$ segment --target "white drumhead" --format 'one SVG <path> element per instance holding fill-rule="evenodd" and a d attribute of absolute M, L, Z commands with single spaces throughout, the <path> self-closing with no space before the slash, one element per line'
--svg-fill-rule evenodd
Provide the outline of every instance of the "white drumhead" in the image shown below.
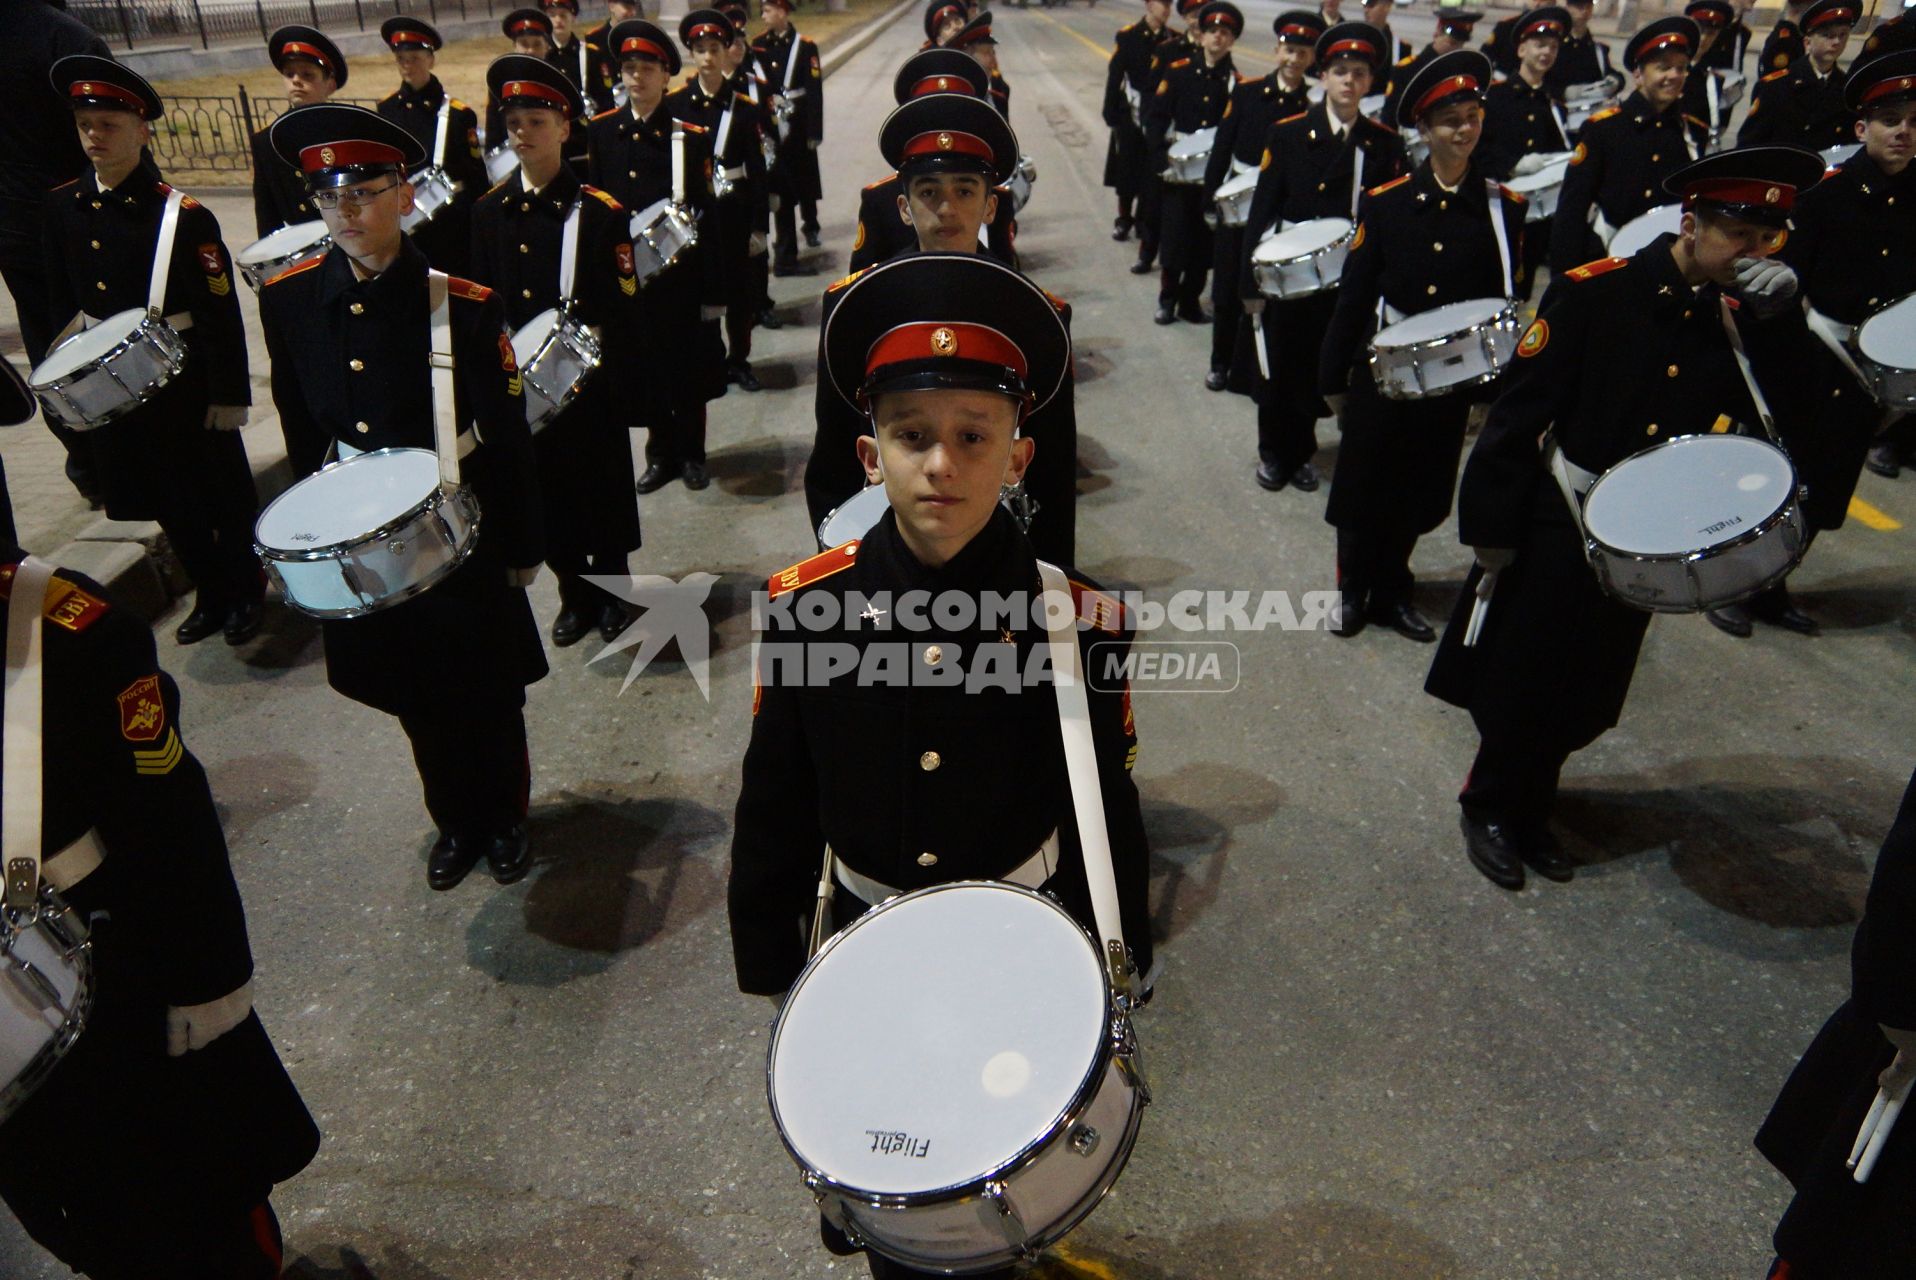
<path fill-rule="evenodd" d="M 40 365 L 33 370 L 28 384 L 33 387 L 43 387 L 102 357 L 121 343 L 136 330 L 146 317 L 145 309 L 141 308 L 119 312 L 70 337 L 48 353 Z"/>
<path fill-rule="evenodd" d="M 1850 143 L 1833 146 L 1825 149 L 1821 153 L 1827 167 L 1839 167 L 1855 154 L 1861 147 L 1861 143 Z"/>
<path fill-rule="evenodd" d="M 1900 369 L 1916 368 L 1916 295 L 1910 295 L 1881 309 L 1866 319 L 1857 330 L 1856 340 L 1859 351 L 1867 358 L 1877 364 Z"/>
<path fill-rule="evenodd" d="M 819 535 L 821 543 L 828 548 L 862 538 L 878 523 L 890 503 L 883 483 L 867 487 L 830 512 L 820 526 Z"/>
<path fill-rule="evenodd" d="M 922 891 L 884 905 L 841 936 L 796 986 L 780 1015 L 769 1063 L 774 1116 L 791 1148 L 812 1168 L 850 1188 L 889 1195 L 931 1191 L 963 1184 L 996 1169 L 1037 1140 L 1061 1117 L 1087 1079 L 1108 1028 L 1109 1008 L 1096 948 L 1060 907 L 1037 895 L 1003 885 L 962 884 Z"/>
<path fill-rule="evenodd" d="M 1352 233 L 1353 225 L 1348 219 L 1328 217 L 1309 220 L 1267 236 L 1254 248 L 1252 258 L 1255 263 L 1282 262 L 1309 256 L 1329 248 Z"/>
<path fill-rule="evenodd" d="M 541 347 L 559 323 L 560 313 L 558 309 L 547 309 L 532 318 L 515 333 L 511 340 L 516 364 L 523 369 L 530 365 Z"/>
<path fill-rule="evenodd" d="M 426 449 L 407 448 L 376 451 L 347 458 L 299 481 L 271 503 L 261 515 L 255 529 L 255 541 L 269 549 L 290 552 L 310 551 L 359 539 L 416 507 L 440 484 L 438 456 Z"/>
<path fill-rule="evenodd" d="M 1181 158 L 1206 154 L 1212 150 L 1215 140 L 1216 128 L 1206 128 L 1195 132 L 1189 136 L 1178 140 L 1169 147 L 1168 153 L 1171 158 Z"/>
<path fill-rule="evenodd" d="M 671 207 L 670 198 L 659 200 L 632 215 L 631 228 L 634 235 L 644 229 L 654 225 L 667 215 Z"/>
<path fill-rule="evenodd" d="M 284 226 L 243 249 L 236 257 L 237 263 L 251 265 L 276 261 L 310 248 L 326 238 L 328 233 L 324 222 L 316 220 Z"/>
<path fill-rule="evenodd" d="M 1231 178 L 1220 184 L 1215 193 L 1215 198 L 1220 201 L 1255 189 L 1259 171 L 1253 170 Z"/>
<path fill-rule="evenodd" d="M 1411 316 L 1381 329 L 1373 340 L 1378 349 L 1396 348 L 1461 334 L 1468 330 L 1489 323 L 1511 307 L 1507 300 L 1486 298 L 1466 300 L 1448 304 Z"/>
<path fill-rule="evenodd" d="M 1737 538 L 1770 517 L 1794 497 L 1794 472 L 1785 454 L 1766 441 L 1738 435 L 1711 434 L 1680 438 L 1635 454 L 1607 472 L 1588 492 L 1583 515 L 1588 534 L 1617 551 L 1647 555 L 1677 555 L 1701 550 Z"/>
<path fill-rule="evenodd" d="M 1664 233 L 1676 234 L 1680 229 L 1681 205 L 1673 203 L 1654 208 L 1631 220 L 1617 230 L 1607 246 L 1608 255 L 1615 257 L 1631 257 Z"/>
<path fill-rule="evenodd" d="M 1510 189 L 1526 196 L 1558 186 L 1565 180 L 1572 153 L 1553 153 L 1546 164 L 1535 173 L 1512 178 L 1506 184 Z"/>

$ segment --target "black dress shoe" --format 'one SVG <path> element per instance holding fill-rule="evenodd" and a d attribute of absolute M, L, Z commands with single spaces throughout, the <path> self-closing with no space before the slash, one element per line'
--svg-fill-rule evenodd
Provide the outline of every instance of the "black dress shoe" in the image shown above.
<path fill-rule="evenodd" d="M 1178 319 L 1194 324 L 1211 324 L 1211 318 L 1204 310 L 1201 302 L 1193 301 L 1189 301 L 1178 304 L 1177 312 Z"/>
<path fill-rule="evenodd" d="M 529 841 L 524 825 L 517 825 L 507 832 L 493 837 L 487 844 L 485 854 L 493 877 L 500 885 L 509 885 L 524 877 L 529 868 L 531 860 Z"/>
<path fill-rule="evenodd" d="M 1342 638 L 1352 638 L 1364 629 L 1367 621 L 1362 593 L 1345 591 L 1341 595 L 1337 623 L 1332 632 Z"/>
<path fill-rule="evenodd" d="M 195 607 L 176 629 L 175 638 L 180 645 L 191 645 L 222 631 L 225 626 L 227 611 L 224 607 L 197 603 Z"/>
<path fill-rule="evenodd" d="M 1814 636 L 1820 634 L 1820 624 L 1812 617 L 1793 604 L 1786 601 L 1780 609 L 1751 610 L 1751 616 L 1767 624 L 1781 627 L 1794 633 L 1806 636 Z"/>
<path fill-rule="evenodd" d="M 1129 269 L 1130 273 L 1136 275 L 1144 275 L 1152 273 L 1155 269 L 1154 264 L 1148 260 L 1141 259 L 1134 262 Z"/>
<path fill-rule="evenodd" d="M 1753 623 L 1748 609 L 1742 604 L 1733 604 L 1720 609 L 1707 611 L 1705 616 L 1711 624 L 1721 631 L 1737 638 L 1749 638 L 1753 631 Z"/>
<path fill-rule="evenodd" d="M 777 315 L 773 308 L 768 307 L 761 310 L 757 315 L 756 322 L 757 327 L 769 330 L 778 330 L 784 328 L 784 323 Z"/>
<path fill-rule="evenodd" d="M 1314 464 L 1306 461 L 1290 476 L 1290 483 L 1298 490 L 1304 492 L 1316 492 L 1320 486 L 1320 479 Z"/>
<path fill-rule="evenodd" d="M 1371 610 L 1371 619 L 1388 626 L 1406 638 L 1421 643 L 1434 642 L 1437 637 L 1434 628 L 1411 604 L 1395 604 Z"/>
<path fill-rule="evenodd" d="M 597 629 L 602 639 L 608 643 L 614 642 L 629 624 L 630 620 L 624 605 L 618 602 L 609 601 L 603 605 L 598 618 Z"/>
<path fill-rule="evenodd" d="M 1261 461 L 1256 468 L 1255 477 L 1259 486 L 1268 491 L 1280 491 L 1286 486 L 1288 480 L 1277 467 L 1270 463 Z"/>
<path fill-rule="evenodd" d="M 660 489 L 676 477 L 678 469 L 659 462 L 653 462 L 648 464 L 637 480 L 635 487 L 639 494 L 650 494 Z"/>
<path fill-rule="evenodd" d="M 1570 881 L 1574 878 L 1575 865 L 1568 856 L 1559 840 L 1541 823 L 1527 823 L 1518 827 L 1515 834 L 1516 844 L 1521 860 L 1539 874 L 1550 880 L 1561 883 Z"/>
<path fill-rule="evenodd" d="M 1500 887 L 1517 891 L 1523 887 L 1525 878 L 1523 862 L 1503 825 L 1492 822 L 1478 822 L 1466 814 L 1460 820 L 1469 861 L 1480 873 Z"/>
<path fill-rule="evenodd" d="M 243 645 L 255 637 L 261 629 L 264 615 L 264 605 L 262 600 L 250 599 L 234 606 L 227 612 L 222 629 L 224 641 L 230 646 Z"/>
<path fill-rule="evenodd" d="M 453 889 L 461 883 L 476 864 L 481 854 L 481 847 L 476 843 L 456 839 L 442 832 L 434 844 L 429 855 L 427 873 L 429 887 L 440 892 Z"/>
<path fill-rule="evenodd" d="M 1226 371 L 1213 368 L 1206 373 L 1205 386 L 1208 391 L 1221 392 L 1226 388 L 1227 376 Z"/>
<path fill-rule="evenodd" d="M 703 462 L 689 461 L 682 466 L 682 477 L 687 489 L 697 491 L 706 489 L 710 482 L 706 466 Z"/>
<path fill-rule="evenodd" d="M 551 633 L 552 642 L 556 648 L 569 647 L 579 642 L 591 628 L 591 621 L 584 610 L 571 605 L 565 605 L 555 620 Z"/>
<path fill-rule="evenodd" d="M 1154 314 L 1154 323 L 1161 326 L 1173 324 L 1177 318 L 1173 306 L 1160 302 Z"/>
<path fill-rule="evenodd" d="M 1120 217 L 1115 220 L 1112 237 L 1114 241 L 1125 241 L 1129 239 L 1130 232 L 1134 224 L 1131 218 Z"/>
<path fill-rule="evenodd" d="M 807 247 L 816 249 L 821 247 L 820 227 L 815 226 L 803 228 L 802 233 Z"/>
<path fill-rule="evenodd" d="M 747 392 L 758 392 L 762 390 L 762 385 L 748 363 L 728 364 L 726 372 L 728 382 L 737 385 Z"/>
<path fill-rule="evenodd" d="M 1883 444 L 1870 448 L 1866 456 L 1865 465 L 1868 470 L 1880 476 L 1893 479 L 1899 477 L 1901 468 L 1895 445 Z"/>

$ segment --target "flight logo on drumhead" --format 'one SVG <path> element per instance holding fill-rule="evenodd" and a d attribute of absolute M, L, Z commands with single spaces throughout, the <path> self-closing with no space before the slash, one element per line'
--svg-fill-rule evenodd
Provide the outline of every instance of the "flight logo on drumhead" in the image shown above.
<path fill-rule="evenodd" d="M 1549 326 L 1544 319 L 1538 318 L 1526 329 L 1517 347 L 1517 356 L 1522 357 L 1531 357 L 1542 351 L 1547 344 L 1549 337 Z"/>
<path fill-rule="evenodd" d="M 952 357 L 958 353 L 958 342 L 955 334 L 950 328 L 940 327 L 933 332 L 930 338 L 931 349 L 935 355 L 942 357 Z"/>

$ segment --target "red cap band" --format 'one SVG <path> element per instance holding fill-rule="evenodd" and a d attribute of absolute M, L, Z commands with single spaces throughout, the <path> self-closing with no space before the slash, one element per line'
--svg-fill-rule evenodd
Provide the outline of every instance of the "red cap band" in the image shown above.
<path fill-rule="evenodd" d="M 336 72 L 330 60 L 320 48 L 303 42 L 289 41 L 281 45 L 280 54 L 281 58 L 296 57 L 303 57 L 314 61 L 330 74 Z"/>
<path fill-rule="evenodd" d="M 912 138 L 903 149 L 903 159 L 912 159 L 920 156 L 957 153 L 977 157 L 991 163 L 995 158 L 991 147 L 985 140 L 975 135 L 958 131 L 944 130 L 923 133 Z"/>
<path fill-rule="evenodd" d="M 547 23 L 528 17 L 512 25 L 510 32 L 515 36 L 529 33 L 535 33 L 545 36 L 549 36 L 551 29 Z"/>
<path fill-rule="evenodd" d="M 962 32 L 954 39 L 954 43 L 961 46 L 990 38 L 992 33 L 990 26 L 986 25 Z"/>
<path fill-rule="evenodd" d="M 958 4 L 948 4 L 940 6 L 933 11 L 933 26 L 941 24 L 947 15 L 954 14 L 963 16 L 965 12 L 965 6 Z"/>
<path fill-rule="evenodd" d="M 641 55 L 651 56 L 669 64 L 670 58 L 666 50 L 656 43 L 643 37 L 629 37 L 621 43 L 620 52 L 622 57 Z"/>
<path fill-rule="evenodd" d="M 1355 38 L 1348 38 L 1334 43 L 1325 50 L 1323 55 L 1326 62 L 1342 53 L 1352 52 L 1357 53 L 1374 62 L 1378 56 L 1377 49 L 1370 42 Z"/>
<path fill-rule="evenodd" d="M 1788 184 L 1739 178 L 1718 178 L 1698 181 L 1685 187 L 1684 202 L 1686 206 L 1699 199 L 1772 208 L 1780 212 L 1788 212 L 1793 206 L 1796 188 Z"/>
<path fill-rule="evenodd" d="M 687 36 L 687 44 L 706 36 L 710 36 L 724 40 L 728 40 L 732 33 L 730 26 L 711 23 L 701 23 L 691 29 Z"/>
<path fill-rule="evenodd" d="M 73 98 L 107 98 L 131 107 L 144 118 L 147 104 L 139 95 L 118 85 L 100 81 L 77 81 L 70 86 L 69 93 Z"/>
<path fill-rule="evenodd" d="M 1010 368 L 1022 382 L 1028 377 L 1028 366 L 1022 351 L 1003 333 L 983 325 L 968 323 L 919 322 L 899 326 L 882 335 L 869 349 L 866 365 L 867 379 L 887 365 L 926 359 L 959 359 Z"/>
<path fill-rule="evenodd" d="M 430 50 L 435 48 L 432 38 L 425 33 L 409 29 L 402 29 L 394 32 L 389 42 L 391 46 L 396 47 L 403 45 L 417 45 Z"/>
<path fill-rule="evenodd" d="M 532 98 L 545 100 L 569 116 L 571 105 L 567 95 L 547 84 L 536 81 L 511 81 L 503 84 L 499 94 L 501 102 L 514 98 Z"/>
<path fill-rule="evenodd" d="M 1685 16 L 1689 17 L 1700 25 L 1715 28 L 1720 28 L 1727 25 L 1727 20 L 1721 13 L 1709 8 L 1701 8 L 1694 11 L 1686 11 Z"/>
<path fill-rule="evenodd" d="M 1636 59 L 1639 64 L 1647 59 L 1672 47 L 1687 54 L 1690 48 L 1689 40 L 1685 33 L 1673 31 L 1665 34 L 1652 41 L 1639 51 Z"/>
<path fill-rule="evenodd" d="M 1441 80 L 1419 98 L 1412 110 L 1413 119 L 1419 117 L 1436 102 L 1455 94 L 1479 91 L 1481 87 L 1477 78 L 1467 75 L 1456 75 Z"/>
<path fill-rule="evenodd" d="M 1805 30 L 1815 30 L 1823 26 L 1834 25 L 1854 26 L 1858 14 L 1858 10 L 1846 8 L 1835 8 L 1818 15 L 1814 21 L 1806 21 Z"/>
<path fill-rule="evenodd" d="M 972 85 L 960 77 L 941 75 L 920 80 L 911 87 L 908 96 L 914 98 L 934 93 L 951 92 L 972 95 Z"/>
<path fill-rule="evenodd" d="M 351 139 L 305 147 L 299 154 L 302 172 L 312 173 L 330 169 L 404 164 L 404 154 L 397 148 L 385 143 L 367 140 Z"/>
<path fill-rule="evenodd" d="M 1561 24 L 1553 20 L 1544 20 L 1530 25 L 1524 30 L 1522 38 L 1526 40 L 1540 35 L 1562 37 L 1564 33 L 1564 29 Z"/>
<path fill-rule="evenodd" d="M 1881 98 L 1901 94 L 1916 93 L 1916 77 L 1903 76 L 1883 81 L 1870 87 L 1861 94 L 1861 103 L 1865 105 Z"/>
<path fill-rule="evenodd" d="M 1314 41 L 1320 33 L 1307 26 L 1300 24 L 1285 24 L 1277 33 L 1279 39 L 1289 36 L 1295 36 Z"/>

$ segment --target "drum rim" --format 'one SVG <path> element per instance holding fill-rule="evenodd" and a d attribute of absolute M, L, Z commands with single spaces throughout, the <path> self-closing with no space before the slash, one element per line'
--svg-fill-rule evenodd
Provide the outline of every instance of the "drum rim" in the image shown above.
<path fill-rule="evenodd" d="M 294 231 L 319 228 L 318 239 L 301 242 L 308 248 L 303 253 L 322 243 L 330 246 L 332 236 L 323 219 L 312 219 L 304 222 L 286 224 L 260 237 L 233 256 L 234 265 L 256 267 L 286 261 L 295 257 L 293 253 L 278 253 L 270 257 L 252 258 L 247 257 L 268 241 Z"/>
<path fill-rule="evenodd" d="M 945 1203 L 982 1194 L 987 1184 L 1004 1179 L 1028 1166 L 1070 1128 L 1097 1092 L 1097 1087 L 1114 1057 L 1128 1061 L 1126 1072 L 1137 1084 L 1140 1097 L 1149 1097 L 1135 1063 L 1135 1042 L 1129 1014 L 1119 1006 L 1096 942 L 1085 927 L 1048 896 L 1009 882 L 971 879 L 946 882 L 910 891 L 878 904 L 831 937 L 807 963 L 789 989 L 771 1028 L 766 1057 L 766 1097 L 780 1140 L 815 1192 L 822 1188 L 872 1208 L 890 1209 Z M 889 908 L 913 900 L 958 888 L 986 888 L 1018 894 L 1045 904 L 1076 930 L 1091 952 L 1104 1000 L 1106 1033 L 1100 1036 L 1091 1063 L 1062 1108 L 1033 1139 L 985 1173 L 946 1186 L 908 1192 L 875 1192 L 840 1180 L 823 1171 L 796 1149 L 787 1133 L 774 1087 L 774 1066 L 787 1012 L 796 993 L 841 940 Z M 1132 1108 L 1134 1119 L 1145 1103 L 1141 1101 Z M 1137 1123 L 1128 1126 L 1135 1136 Z"/>
<path fill-rule="evenodd" d="M 582 392 L 589 379 L 602 366 L 602 347 L 591 329 L 565 306 L 543 312 L 526 323 L 532 324 L 545 315 L 557 312 L 558 319 L 528 360 L 518 361 L 526 388 L 547 402 L 547 408 L 535 416 L 528 415 L 528 431 L 536 434 L 564 412 Z M 566 349 L 580 357 L 583 368 L 556 397 L 542 387 L 530 376 L 564 334 L 573 334 L 584 342 L 566 342 Z"/>
<path fill-rule="evenodd" d="M 1916 291 L 1889 300 L 1876 307 L 1854 326 L 1849 344 L 1857 356 L 1891 375 L 1902 374 L 1916 374 L 1916 364 L 1908 365 L 1891 364 L 1868 354 L 1863 348 L 1863 332 L 1871 323 L 1897 307 L 1907 304 L 1911 306 L 1912 318 L 1916 320 Z"/>
<path fill-rule="evenodd" d="M 1546 191 L 1561 184 L 1567 176 L 1567 170 L 1575 153 L 1571 151 L 1547 153 L 1552 157 L 1542 167 L 1531 174 L 1512 178 L 1506 185 L 1519 193 L 1527 196 L 1533 192 Z M 1563 169 L 1554 182 L 1537 182 L 1533 181 L 1554 169 Z"/>
<path fill-rule="evenodd" d="M 0 1088 L 0 1123 L 4 1123 L 39 1089 L 78 1040 L 89 1023 L 95 992 L 90 936 L 73 937 L 63 919 L 72 909 L 52 883 L 43 882 L 38 897 L 39 914 L 31 927 L 45 927 L 63 947 L 63 955 L 73 962 L 76 980 L 74 994 L 63 1021 L 17 1075 Z"/>
<path fill-rule="evenodd" d="M 1514 301 L 1506 300 L 1501 309 L 1484 320 L 1440 337 L 1393 345 L 1382 349 L 1391 353 L 1410 352 L 1444 345 L 1456 341 L 1467 334 L 1503 327 L 1513 333 L 1518 330 L 1518 311 Z M 1471 301 L 1493 301 L 1487 298 L 1482 300 L 1463 299 L 1408 316 L 1377 331 L 1371 339 L 1372 361 L 1376 363 L 1379 337 L 1396 325 L 1453 306 L 1458 306 Z"/>
<path fill-rule="evenodd" d="M 1341 244 L 1348 248 L 1347 242 L 1355 235 L 1355 224 L 1346 218 L 1332 215 L 1321 218 L 1308 219 L 1283 229 L 1275 228 L 1261 238 L 1252 250 L 1251 259 L 1254 268 L 1259 265 L 1282 266 L 1310 260 L 1333 250 Z M 1336 239 L 1312 252 L 1281 259 L 1259 259 L 1257 255 L 1276 239 L 1313 223 L 1334 222 L 1343 224 L 1344 229 Z"/>
<path fill-rule="evenodd" d="M 885 487 L 882 481 L 876 484 L 868 484 L 830 509 L 820 521 L 815 531 L 815 538 L 820 544 L 822 550 L 829 550 L 836 546 L 842 546 L 854 541 L 862 541 L 865 535 L 835 543 L 826 541 L 824 531 L 840 511 L 874 490 L 884 491 Z M 868 526 L 866 532 L 877 524 L 875 520 L 872 526 Z M 882 509 L 878 519 L 882 519 Z"/>
<path fill-rule="evenodd" d="M 27 381 L 29 389 L 36 392 L 66 387 L 85 374 L 98 371 L 98 367 L 128 350 L 149 332 L 163 325 L 178 338 L 178 332 L 162 317 L 154 317 L 142 307 L 124 309 L 101 319 L 99 323 L 73 333 L 49 350 L 38 366 L 29 372 Z M 40 380 L 40 372 L 57 352 L 86 337 L 100 332 L 120 316 L 140 316 L 138 320 L 104 351 L 81 365 L 46 381 Z"/>
<path fill-rule="evenodd" d="M 454 489 L 435 488 L 431 501 L 414 510 L 415 517 L 428 507 L 435 510 L 446 502 L 456 502 L 467 509 L 469 535 L 464 544 L 454 547 L 452 556 L 442 565 L 419 581 L 380 597 L 375 602 L 343 609 L 324 609 L 300 603 L 290 592 L 284 592 L 285 582 L 278 570 L 279 564 L 303 562 L 289 557 L 273 557 L 255 540 L 254 549 L 267 571 L 281 583 L 286 605 L 303 613 L 324 620 L 347 620 L 367 616 L 406 602 L 433 588 L 464 566 L 476 548 L 482 519 L 482 509 L 470 486 L 463 484 Z M 372 542 L 376 536 L 370 534 L 359 537 L 358 542 Z M 345 557 L 322 557 L 328 559 L 341 559 Z"/>

